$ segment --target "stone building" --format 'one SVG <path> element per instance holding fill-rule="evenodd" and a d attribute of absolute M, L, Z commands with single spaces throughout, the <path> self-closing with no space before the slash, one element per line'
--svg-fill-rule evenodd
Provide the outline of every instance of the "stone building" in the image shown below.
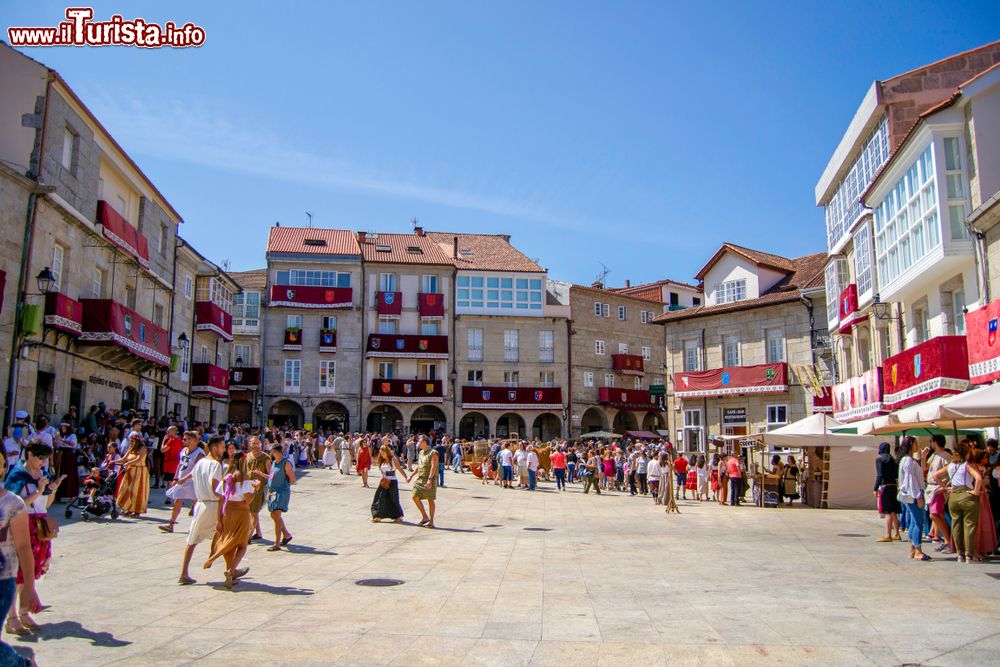
<path fill-rule="evenodd" d="M 568 299 L 559 297 L 558 290 L 549 289 L 546 270 L 512 246 L 508 235 L 466 234 L 428 232 L 429 236 L 450 259 L 456 269 L 454 298 L 453 351 L 454 368 L 452 396 L 455 426 L 452 430 L 464 438 L 517 435 L 548 440 L 565 434 L 567 405 L 564 388 L 568 387 L 567 344 Z"/>
<path fill-rule="evenodd" d="M 171 408 L 170 381 L 176 231 L 182 218 L 58 73 L 0 44 L 0 158 L 4 195 L 2 199 L 6 309 L 0 321 L 0 355 L 7 363 L 5 412 L 7 421 L 15 408 L 59 418 L 73 405 L 82 415 L 89 406 L 103 401 L 109 408 L 138 409 L 160 414 Z"/>
<path fill-rule="evenodd" d="M 708 439 L 733 440 L 748 434 L 764 432 L 802 418 L 823 407 L 824 388 L 830 383 L 824 368 L 827 358 L 823 280 L 824 252 L 791 259 L 725 243 L 696 276 L 703 284 L 705 305 L 666 313 L 654 320 L 664 327 L 668 370 L 667 403 L 672 420 L 672 434 L 680 452 L 707 452 Z"/>
<path fill-rule="evenodd" d="M 261 310 L 266 292 L 267 269 L 258 269 L 244 272 L 233 272 L 229 274 L 239 287 L 239 292 L 234 295 L 232 318 L 233 341 L 231 347 L 229 382 L 230 399 L 228 420 L 233 423 L 250 424 L 257 427 L 263 423 L 263 408 L 259 392 L 261 383 L 263 316 Z"/>
<path fill-rule="evenodd" d="M 362 337 L 365 342 L 361 404 L 367 430 L 378 432 L 407 432 L 454 431 L 454 378 L 451 374 L 451 345 L 453 341 L 453 281 L 455 270 L 452 260 L 419 226 L 410 234 L 357 233 L 363 260 L 363 283 Z"/>
<path fill-rule="evenodd" d="M 621 294 L 635 296 L 662 303 L 665 307 L 665 311 L 672 311 L 690 307 L 702 305 L 703 295 L 699 286 L 668 279 L 664 279 L 650 283 L 634 285 L 628 280 L 624 281 L 626 286 L 619 288 L 610 289 Z"/>
<path fill-rule="evenodd" d="M 261 400 L 268 424 L 285 427 L 345 430 L 362 428 L 363 276 L 361 251 L 356 234 L 343 230 L 275 226 L 270 229 L 267 248 L 266 302 L 264 306 L 261 356 L 262 380 Z"/>
<path fill-rule="evenodd" d="M 570 289 L 570 347 L 567 361 L 571 374 L 568 401 L 572 413 L 571 435 L 602 430 L 622 433 L 641 430 L 654 433 L 668 428 L 667 419 L 660 396 L 651 392 L 651 388 L 663 387 L 666 368 L 662 330 L 653 324 L 655 318 L 663 313 L 663 302 L 627 295 L 603 288 L 572 285 Z"/>

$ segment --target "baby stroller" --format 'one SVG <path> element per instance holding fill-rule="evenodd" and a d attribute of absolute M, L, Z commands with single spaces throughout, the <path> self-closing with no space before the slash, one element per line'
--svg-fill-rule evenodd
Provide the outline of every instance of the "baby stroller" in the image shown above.
<path fill-rule="evenodd" d="M 69 519 L 72 515 L 72 508 L 81 509 L 81 521 L 88 521 L 92 518 L 97 518 L 109 513 L 112 520 L 117 519 L 119 514 L 115 499 L 118 475 L 115 471 L 95 470 L 92 474 L 84 478 L 84 488 L 86 495 L 79 496 L 66 506 L 64 516 Z"/>

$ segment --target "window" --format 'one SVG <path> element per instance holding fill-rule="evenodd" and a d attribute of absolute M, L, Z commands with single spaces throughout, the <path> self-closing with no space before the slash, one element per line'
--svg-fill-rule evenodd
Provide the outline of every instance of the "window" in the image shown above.
<path fill-rule="evenodd" d="M 687 372 L 691 372 L 700 370 L 700 351 L 698 342 L 694 340 L 688 340 L 684 342 L 684 351 L 683 370 Z"/>
<path fill-rule="evenodd" d="M 418 378 L 429 381 L 433 381 L 437 379 L 437 363 L 428 363 L 422 362 L 418 364 Z"/>
<path fill-rule="evenodd" d="M 251 345 L 247 344 L 234 344 L 232 347 L 232 354 L 233 366 L 253 366 L 252 349 Z"/>
<path fill-rule="evenodd" d="M 128 219 L 128 202 L 124 197 L 120 195 L 115 195 L 115 202 L 114 206 L 118 212 L 125 218 Z"/>
<path fill-rule="evenodd" d="M 134 310 L 136 309 L 136 291 L 135 287 L 131 285 L 127 285 L 125 290 L 126 294 L 126 305 L 129 309 Z"/>
<path fill-rule="evenodd" d="M 215 365 L 221 367 L 223 363 L 222 351 L 217 349 L 215 355 Z"/>
<path fill-rule="evenodd" d="M 605 303 L 603 304 L 602 305 L 602 316 L 606 318 L 610 317 L 610 305 L 611 304 Z"/>
<path fill-rule="evenodd" d="M 777 363 L 785 361 L 785 355 L 784 351 L 785 343 L 783 330 L 779 329 L 770 329 L 766 331 L 766 359 L 767 363 Z"/>
<path fill-rule="evenodd" d="M 734 367 L 740 365 L 740 343 L 738 335 L 725 335 L 723 341 L 723 347 L 722 354 L 724 367 Z"/>
<path fill-rule="evenodd" d="M 164 312 L 164 307 L 160 304 L 154 304 L 153 313 L 153 321 L 156 325 L 161 327 L 163 326 Z"/>
<path fill-rule="evenodd" d="M 692 297 L 692 305 L 695 306 L 700 306 L 701 304 L 701 298 L 699 297 Z"/>
<path fill-rule="evenodd" d="M 648 361 L 651 359 L 651 350 L 650 346 L 642 346 L 641 353 L 643 360 Z"/>
<path fill-rule="evenodd" d="M 282 285 L 313 286 L 338 287 L 346 288 L 351 287 L 351 274 L 344 272 L 297 269 L 287 271 L 276 271 L 275 284 Z"/>
<path fill-rule="evenodd" d="M 640 322 L 643 324 L 647 324 L 649 321 L 649 317 L 650 313 L 648 311 L 642 310 L 644 311 L 640 311 Z"/>
<path fill-rule="evenodd" d="M 947 186 L 946 191 L 948 202 L 950 230 L 952 240 L 968 240 L 968 234 L 965 224 L 965 220 L 967 213 L 965 179 L 963 170 L 960 140 L 956 137 L 947 137 L 943 141 L 945 156 L 945 177 Z"/>
<path fill-rule="evenodd" d="M 259 323 L 260 301 L 260 292 L 254 291 L 244 292 L 233 295 L 233 308 L 232 313 L 234 326 L 258 327 Z"/>
<path fill-rule="evenodd" d="M 602 315 L 602 305 L 599 301 L 594 303 L 595 311 L 595 315 L 599 317 L 603 316 Z"/>
<path fill-rule="evenodd" d="M 194 284 L 193 279 L 191 275 L 185 275 L 184 288 L 184 294 L 185 298 L 189 300 L 193 298 Z"/>
<path fill-rule="evenodd" d="M 825 216 L 828 250 L 832 250 L 841 240 L 863 211 L 861 196 L 871 183 L 875 175 L 889 157 L 889 133 L 887 116 L 883 115 L 878 125 L 866 139 L 864 146 L 848 172 L 839 183 L 835 192 L 825 207 Z"/>
<path fill-rule="evenodd" d="M 201 344 L 200 349 L 200 363 L 209 363 L 209 355 L 207 346 Z"/>
<path fill-rule="evenodd" d="M 831 260 L 825 268 L 824 273 L 825 288 L 827 297 L 827 315 L 828 323 L 834 323 L 839 321 L 839 312 L 840 296 L 847 287 L 850 279 L 847 260 L 840 256 Z"/>
<path fill-rule="evenodd" d="M 553 335 L 553 331 L 539 331 L 539 361 L 543 363 L 552 363 L 554 360 Z"/>
<path fill-rule="evenodd" d="M 605 373 L 604 384 L 605 387 L 612 388 L 614 387 L 614 383 L 615 377 L 614 373 Z"/>
<path fill-rule="evenodd" d="M 916 307 L 912 309 L 913 315 L 913 324 L 916 334 L 917 343 L 927 341 L 930 337 L 930 318 L 926 307 Z"/>
<path fill-rule="evenodd" d="M 198 277 L 195 282 L 195 299 L 198 301 L 207 301 L 215 304 L 228 313 L 232 313 L 233 307 L 233 292 L 216 277 Z"/>
<path fill-rule="evenodd" d="M 504 331 L 504 360 L 507 362 L 517 362 L 519 358 L 519 353 L 518 330 L 514 329 L 509 329 Z"/>
<path fill-rule="evenodd" d="M 482 386 L 483 380 L 483 370 L 469 370 L 467 373 L 467 384 L 474 386 Z"/>
<path fill-rule="evenodd" d="M 99 267 L 95 267 L 95 271 L 93 279 L 91 296 L 96 299 L 101 298 L 104 292 L 104 286 L 106 283 L 106 277 L 107 273 L 106 270 Z"/>
<path fill-rule="evenodd" d="M 539 380 L 540 386 L 545 387 L 551 387 L 555 386 L 555 375 L 554 371 L 539 371 Z"/>
<path fill-rule="evenodd" d="M 519 386 L 519 371 L 504 371 L 504 386 L 511 387 L 515 387 Z"/>
<path fill-rule="evenodd" d="M 585 371 L 583 375 L 583 383 L 585 387 L 594 387 L 594 373 L 589 371 Z"/>
<path fill-rule="evenodd" d="M 743 279 L 721 282 L 716 288 L 715 293 L 715 300 L 717 305 L 741 301 L 746 299 L 746 280 Z"/>
<path fill-rule="evenodd" d="M 637 390 L 642 390 L 643 388 L 643 378 L 638 376 L 634 377 L 634 389 Z"/>
<path fill-rule="evenodd" d="M 695 409 L 684 411 L 683 446 L 685 451 L 699 451 L 703 448 L 702 441 L 702 419 L 701 410 Z"/>
<path fill-rule="evenodd" d="M 73 131 L 68 128 L 64 128 L 61 161 L 62 166 L 68 171 L 75 174 L 74 165 L 74 159 L 77 148 L 77 136 Z"/>
<path fill-rule="evenodd" d="M 471 361 L 483 361 L 483 329 L 479 328 L 473 328 L 468 330 L 468 359 Z"/>
<path fill-rule="evenodd" d="M 378 332 L 381 334 L 389 334 L 389 335 L 397 333 L 397 320 L 393 318 L 380 318 L 378 322 Z"/>
<path fill-rule="evenodd" d="M 420 325 L 420 333 L 423 335 L 438 335 L 439 331 L 439 320 L 422 319 Z"/>
<path fill-rule="evenodd" d="M 595 340 L 595 348 L 594 350 L 595 354 L 600 356 L 605 354 L 605 341 L 601 340 Z"/>
<path fill-rule="evenodd" d="M 434 275 L 422 275 L 422 293 L 433 294 L 438 293 L 438 276 Z"/>
<path fill-rule="evenodd" d="M 53 254 L 51 271 L 55 279 L 53 285 L 54 290 L 59 291 L 62 285 L 63 279 L 63 267 L 65 250 L 60 244 L 55 244 L 53 248 Z"/>
<path fill-rule="evenodd" d="M 292 314 L 286 316 L 286 329 L 299 329 L 301 330 L 303 322 L 303 315 L 290 315 Z"/>
<path fill-rule="evenodd" d="M 623 305 L 619 305 L 617 308 L 617 314 L 618 320 L 623 321 L 627 320 L 627 308 Z"/>
<path fill-rule="evenodd" d="M 322 329 L 337 331 L 337 317 L 328 315 L 322 317 Z"/>
<path fill-rule="evenodd" d="M 182 380 L 187 380 L 189 375 L 192 350 L 190 346 L 185 350 L 181 350 L 181 364 L 180 373 Z"/>
<path fill-rule="evenodd" d="M 158 250 L 161 255 L 166 256 L 167 252 L 167 226 L 162 223 L 159 225 L 158 240 Z"/>
<path fill-rule="evenodd" d="M 462 275 L 457 278 L 457 292 L 456 307 L 465 308 L 505 311 L 509 310 L 542 311 L 544 302 L 544 285 L 542 279 L 492 276 Z"/>
<path fill-rule="evenodd" d="M 952 311 L 951 316 L 952 318 L 954 335 L 966 335 L 966 331 L 964 311 L 966 305 L 964 291 L 959 290 L 951 293 Z"/>
<path fill-rule="evenodd" d="M 675 292 L 669 292 L 669 306 L 679 306 L 679 294 Z"/>
<path fill-rule="evenodd" d="M 284 359 L 284 374 L 283 378 L 284 384 L 284 390 L 287 392 L 299 393 L 301 386 L 301 359 Z"/>
<path fill-rule="evenodd" d="M 768 405 L 766 410 L 767 412 L 767 431 L 770 431 L 787 424 L 787 405 Z"/>
<path fill-rule="evenodd" d="M 853 240 L 854 250 L 855 274 L 859 300 L 873 289 L 871 232 L 870 227 L 864 223 L 855 235 Z"/>
<path fill-rule="evenodd" d="M 394 379 L 395 362 L 387 362 L 383 361 L 378 363 L 378 377 L 381 379 Z"/>
<path fill-rule="evenodd" d="M 395 292 L 397 284 L 397 277 L 395 273 L 381 273 L 379 276 L 379 291 L 386 292 Z"/>
<path fill-rule="evenodd" d="M 619 343 L 618 346 L 618 354 L 623 354 L 627 355 L 629 352 L 629 345 L 626 343 Z"/>

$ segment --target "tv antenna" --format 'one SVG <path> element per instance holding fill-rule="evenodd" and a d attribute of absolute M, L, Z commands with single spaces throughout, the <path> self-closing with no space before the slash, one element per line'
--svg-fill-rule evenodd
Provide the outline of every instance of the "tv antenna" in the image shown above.
<path fill-rule="evenodd" d="M 312 228 L 313 215 L 311 212 L 307 211 L 304 213 L 307 215 L 308 219 L 308 228 Z"/>
<path fill-rule="evenodd" d="M 602 270 L 597 276 L 596 280 L 600 285 L 603 289 L 606 285 L 606 277 L 611 271 L 607 266 L 602 263 L 600 263 Z"/>

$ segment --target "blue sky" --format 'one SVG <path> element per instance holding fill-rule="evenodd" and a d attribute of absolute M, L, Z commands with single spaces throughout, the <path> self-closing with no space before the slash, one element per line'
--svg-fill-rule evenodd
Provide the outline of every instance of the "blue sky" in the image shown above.
<path fill-rule="evenodd" d="M 510 233 L 516 246 L 548 268 L 552 277 L 589 284 L 606 264 L 610 285 L 667 278 L 689 281 L 723 240 L 793 257 L 823 249 L 822 212 L 814 206 L 814 185 L 870 83 L 1000 38 L 1000 3 L 864 2 L 460 2 L 138 3 L 91 2 L 98 20 L 117 13 L 161 23 L 191 21 L 206 28 L 207 43 L 199 49 L 73 48 L 30 49 L 25 52 L 60 72 L 186 219 L 181 233 L 213 261 L 230 260 L 233 271 L 262 267 L 268 226 L 305 224 L 310 210 L 316 226 L 407 232 L 414 216 L 429 230 Z M 4 4 L 3 25 L 55 25 L 67 4 L 36 1 Z"/>

